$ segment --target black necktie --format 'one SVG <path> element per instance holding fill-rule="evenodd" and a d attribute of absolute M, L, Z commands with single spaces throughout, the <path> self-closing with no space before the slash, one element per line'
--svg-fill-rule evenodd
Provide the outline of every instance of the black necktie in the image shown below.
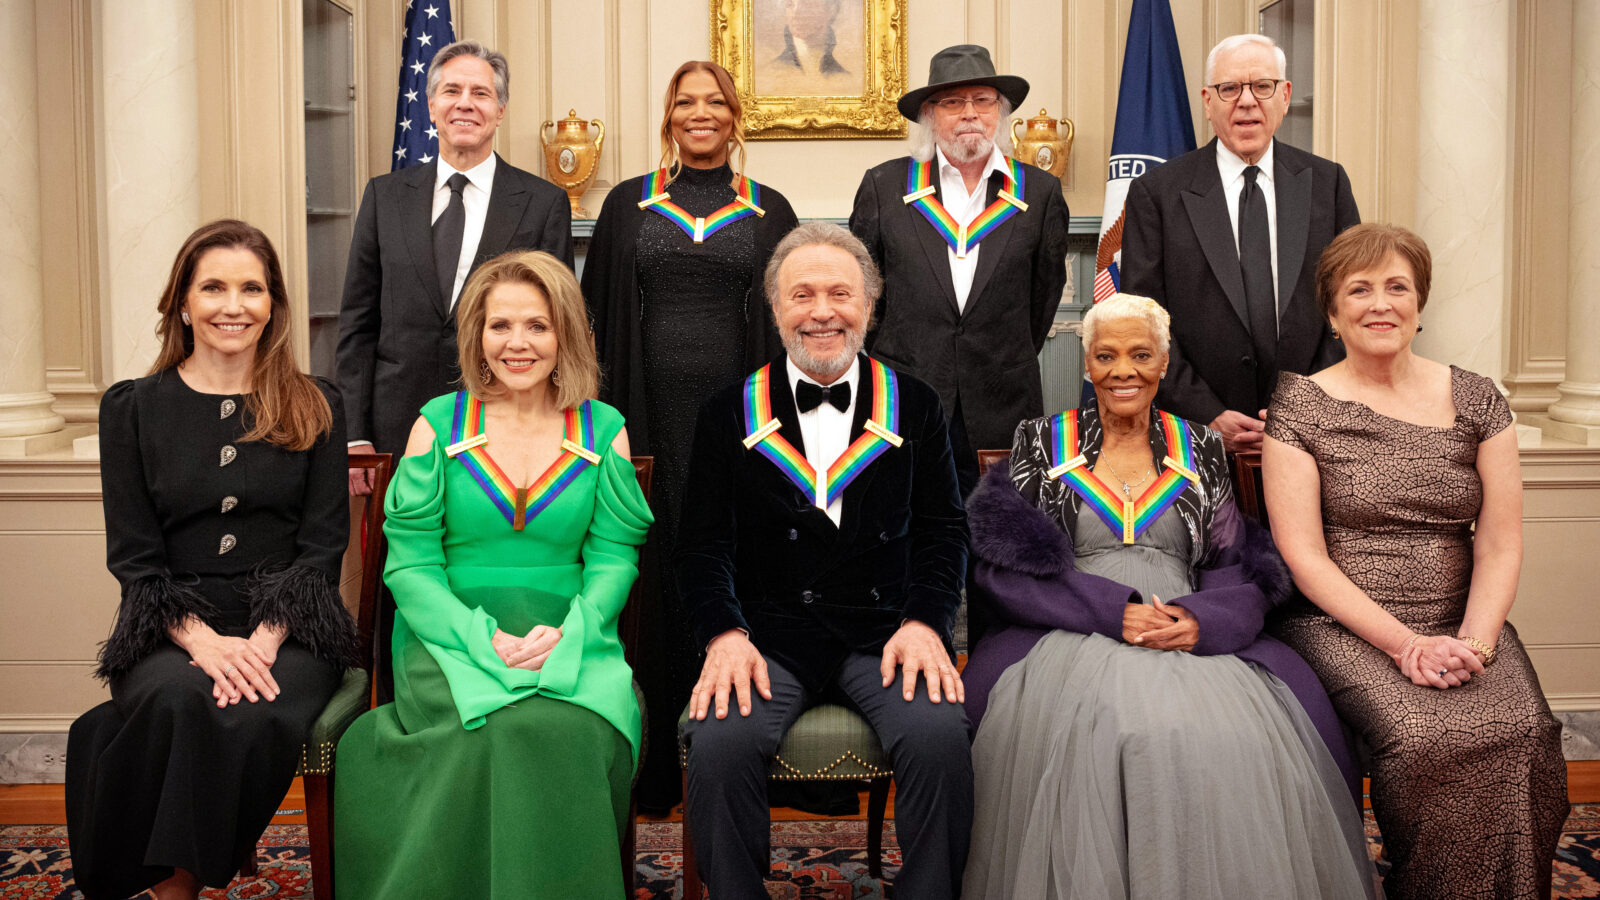
<path fill-rule="evenodd" d="M 815 409 L 825 400 L 842 413 L 850 406 L 851 389 L 848 382 L 843 382 L 826 387 L 801 379 L 797 384 L 796 399 L 798 408 L 801 413 L 807 413 Z"/>
<path fill-rule="evenodd" d="M 451 175 L 447 182 L 451 196 L 446 208 L 433 225 L 433 248 L 441 295 L 449 307 L 462 248 L 465 220 L 465 213 L 462 192 L 469 179 L 462 173 L 458 172 Z"/>
<path fill-rule="evenodd" d="M 1266 201 L 1257 179 L 1259 167 L 1251 164 L 1244 169 L 1245 183 L 1239 198 L 1239 254 L 1251 334 L 1257 361 L 1258 383 L 1264 378 L 1269 386 L 1275 379 L 1278 322 L 1272 272 L 1271 249 Z"/>

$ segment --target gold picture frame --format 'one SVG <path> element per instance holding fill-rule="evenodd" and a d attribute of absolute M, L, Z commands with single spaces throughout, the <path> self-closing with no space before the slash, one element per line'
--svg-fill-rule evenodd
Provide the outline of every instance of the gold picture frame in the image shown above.
<path fill-rule="evenodd" d="M 906 0 L 710 0 L 711 56 L 732 74 L 744 112 L 747 137 L 754 140 L 878 138 L 905 137 L 908 125 L 895 106 L 907 89 Z"/>

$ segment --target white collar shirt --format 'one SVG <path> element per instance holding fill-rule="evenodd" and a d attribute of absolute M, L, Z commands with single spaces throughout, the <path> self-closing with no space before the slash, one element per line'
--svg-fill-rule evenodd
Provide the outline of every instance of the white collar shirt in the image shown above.
<path fill-rule="evenodd" d="M 859 358 L 853 360 L 846 373 L 830 385 L 849 384 L 851 395 L 850 403 L 845 410 L 839 410 L 826 401 L 810 412 L 801 413 L 796 409 L 806 460 L 819 475 L 818 492 L 825 496 L 827 489 L 825 480 L 827 469 L 849 447 L 854 410 L 859 400 Z M 797 385 L 801 380 L 816 382 L 801 371 L 791 359 L 786 359 L 787 376 L 794 394 L 798 394 Z M 823 509 L 836 526 L 840 525 L 842 518 L 842 495 Z"/>
<path fill-rule="evenodd" d="M 1248 164 L 1230 150 L 1219 140 L 1217 144 L 1217 164 L 1227 203 L 1237 257 L 1239 249 L 1239 200 L 1245 184 L 1245 170 Z M 1269 143 L 1261 158 L 1255 164 L 1259 169 L 1257 181 L 1266 202 L 1275 309 L 1281 309 L 1278 294 L 1278 231 L 1276 225 L 1276 208 L 1274 182 L 1274 140 Z"/>
<path fill-rule="evenodd" d="M 470 182 L 463 188 L 462 195 L 465 216 L 461 249 L 448 306 L 453 309 L 472 267 L 482 236 L 496 169 L 497 155 L 491 152 L 485 160 L 464 173 Z M 436 181 L 430 223 L 436 222 L 448 206 L 452 194 L 447 181 L 457 171 L 441 157 L 438 161 Z"/>
<path fill-rule="evenodd" d="M 935 149 L 940 181 L 940 201 L 957 225 L 967 225 L 979 216 L 987 206 L 986 197 L 989 178 L 996 170 L 1004 176 L 1009 174 L 1004 157 L 996 145 L 992 149 L 984 172 L 971 193 L 967 191 L 963 175 L 947 158 L 940 147 Z M 954 250 L 947 247 L 947 256 L 950 267 L 958 310 L 964 312 L 975 276 L 981 245 L 968 248 L 965 258 L 958 258 Z"/>

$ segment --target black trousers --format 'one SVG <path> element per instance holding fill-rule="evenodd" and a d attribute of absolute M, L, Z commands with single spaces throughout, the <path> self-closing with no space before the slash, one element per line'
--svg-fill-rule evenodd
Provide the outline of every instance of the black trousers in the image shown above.
<path fill-rule="evenodd" d="M 767 799 L 767 771 L 784 735 L 804 710 L 825 700 L 857 709 L 880 737 L 894 769 L 896 829 L 904 863 L 895 881 L 896 895 L 917 900 L 941 900 L 958 897 L 968 849 L 973 811 L 973 775 L 965 711 L 959 703 L 931 703 L 922 679 L 912 702 L 903 698 L 901 672 L 887 689 L 882 684 L 880 655 L 851 654 L 844 662 L 833 687 L 814 697 L 789 670 L 767 657 L 773 699 L 768 702 L 753 692 L 750 716 L 741 717 L 731 696 L 727 719 L 714 719 L 714 708 L 704 721 L 689 720 L 685 730 L 688 747 L 688 817 L 701 877 L 716 900 L 767 900 L 764 879 L 770 869 L 770 815 Z"/>

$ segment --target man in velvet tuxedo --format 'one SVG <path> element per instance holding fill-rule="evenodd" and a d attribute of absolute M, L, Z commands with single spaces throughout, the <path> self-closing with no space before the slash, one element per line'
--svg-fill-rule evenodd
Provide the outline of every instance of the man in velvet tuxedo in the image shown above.
<path fill-rule="evenodd" d="M 1009 447 L 1018 421 L 1044 415 L 1039 355 L 1058 308 L 1065 283 L 1069 214 L 1058 178 L 1043 170 L 1007 158 L 1009 113 L 1026 99 L 1029 84 L 1018 76 L 997 74 L 987 49 L 976 45 L 958 45 L 938 52 L 930 64 L 929 84 L 903 95 L 897 108 L 914 126 L 912 154 L 869 169 L 859 186 L 848 225 L 867 247 L 886 280 L 878 324 L 868 343 L 873 356 L 934 386 L 950 417 L 951 439 L 963 496 L 977 483 L 977 449 Z M 998 215 L 998 225 L 985 233 L 982 224 Z"/>
<path fill-rule="evenodd" d="M 470 39 L 440 48 L 429 68 L 426 91 L 430 118 L 439 138 L 439 159 L 373 178 L 366 187 L 352 236 L 341 310 L 337 366 L 351 448 L 370 443 L 377 451 L 400 454 L 423 402 L 459 387 L 454 304 L 475 265 L 511 250 L 544 249 L 572 266 L 569 204 L 563 190 L 507 163 L 492 151 L 492 138 L 503 118 L 509 95 L 506 57 Z M 361 470 L 351 470 L 351 493 L 367 493 Z"/>
<path fill-rule="evenodd" d="M 1218 430 L 1231 452 L 1260 452 L 1266 407 L 1280 370 L 1309 375 L 1344 357 L 1316 302 L 1315 271 L 1322 251 L 1339 232 L 1361 221 L 1348 178 L 1342 166 L 1273 139 L 1288 108 L 1291 92 L 1284 53 L 1267 37 L 1247 33 L 1223 39 L 1208 55 L 1201 97 L 1217 138 L 1205 146 L 1159 166 L 1130 184 L 1122 242 L 1122 292 L 1151 297 L 1170 310 L 1172 335 L 1169 370 L 1156 404 L 1161 408 Z"/>
<path fill-rule="evenodd" d="M 687 728 L 689 820 L 702 876 L 715 898 L 765 898 L 769 826 L 765 774 L 784 734 L 805 709 L 827 700 L 857 709 L 878 734 L 895 768 L 897 833 L 905 858 L 896 893 L 925 900 L 953 897 L 959 890 L 970 834 L 973 792 L 962 685 L 948 649 L 964 576 L 967 532 L 941 404 L 931 387 L 860 353 L 882 283 L 865 246 L 838 226 L 812 222 L 795 229 L 777 247 L 766 270 L 765 287 L 787 353 L 754 375 L 713 395 L 702 407 L 691 457 L 675 570 L 696 643 L 707 655 L 692 697 Z M 817 471 L 833 474 L 844 489 L 814 482 Z M 843 465 L 864 447 L 868 453 L 865 467 Z"/>

